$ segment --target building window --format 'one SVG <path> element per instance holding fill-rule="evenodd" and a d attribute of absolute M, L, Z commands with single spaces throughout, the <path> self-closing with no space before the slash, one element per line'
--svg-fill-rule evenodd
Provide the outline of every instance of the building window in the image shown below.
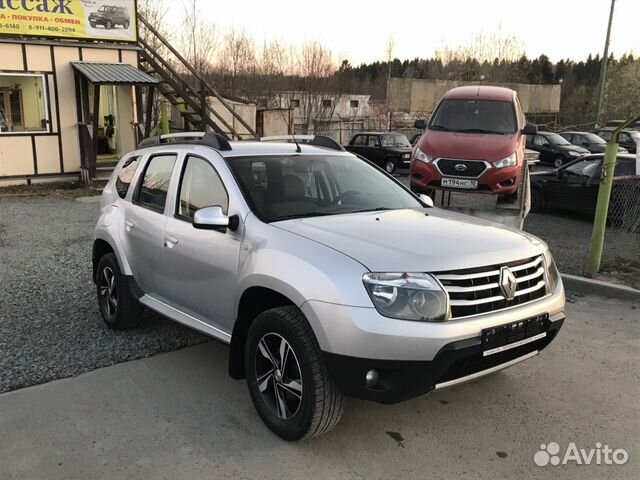
<path fill-rule="evenodd" d="M 350 107 L 353 108 L 359 108 L 359 100 L 351 100 L 350 103 Z"/>
<path fill-rule="evenodd" d="M 290 102 L 290 108 L 299 108 L 300 106 L 300 100 L 298 99 L 291 99 Z"/>
<path fill-rule="evenodd" d="M 0 73 L 0 134 L 17 133 L 49 132 L 49 123 L 44 75 L 38 74 L 16 74 Z"/>
<path fill-rule="evenodd" d="M 322 102 L 322 106 L 325 107 L 331 107 L 332 105 L 332 100 L 330 99 L 323 99 Z"/>

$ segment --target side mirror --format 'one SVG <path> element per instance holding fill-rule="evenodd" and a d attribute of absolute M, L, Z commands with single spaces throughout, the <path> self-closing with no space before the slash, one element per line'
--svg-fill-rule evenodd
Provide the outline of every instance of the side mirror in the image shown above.
<path fill-rule="evenodd" d="M 204 207 L 196 211 L 193 220 L 193 227 L 199 229 L 214 230 L 227 229 L 230 225 L 230 218 L 224 214 L 222 208 L 219 206 Z"/>
<path fill-rule="evenodd" d="M 523 135 L 535 135 L 538 133 L 538 129 L 536 125 L 535 124 L 527 123 L 522 130 Z"/>
<path fill-rule="evenodd" d="M 428 195 L 424 194 L 420 194 L 419 197 L 422 202 L 426 204 L 430 207 L 434 207 L 434 203 L 432 198 Z"/>
<path fill-rule="evenodd" d="M 423 119 L 418 119 L 414 121 L 414 126 L 416 129 L 425 130 L 427 126 L 426 121 Z"/>

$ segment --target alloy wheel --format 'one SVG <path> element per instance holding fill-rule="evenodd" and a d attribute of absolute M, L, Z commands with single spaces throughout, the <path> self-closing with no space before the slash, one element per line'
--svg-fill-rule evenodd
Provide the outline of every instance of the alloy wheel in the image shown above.
<path fill-rule="evenodd" d="M 564 163 L 564 161 L 562 159 L 558 158 L 554 161 L 554 166 L 557 168 L 561 167 Z"/>
<path fill-rule="evenodd" d="M 281 336 L 275 333 L 267 333 L 261 338 L 256 347 L 255 364 L 256 377 L 258 388 L 265 403 L 279 419 L 286 420 L 294 416 L 300 408 L 303 399 L 302 372 L 297 357 L 290 344 Z"/>
<path fill-rule="evenodd" d="M 392 173 L 395 171 L 395 163 L 392 161 L 388 161 L 385 166 L 385 170 L 389 173 L 391 174 Z"/>
<path fill-rule="evenodd" d="M 104 309 L 108 317 L 115 315 L 117 311 L 118 302 L 116 278 L 114 273 L 111 267 L 105 267 L 102 271 L 102 275 L 100 281 L 100 295 L 102 296 Z"/>

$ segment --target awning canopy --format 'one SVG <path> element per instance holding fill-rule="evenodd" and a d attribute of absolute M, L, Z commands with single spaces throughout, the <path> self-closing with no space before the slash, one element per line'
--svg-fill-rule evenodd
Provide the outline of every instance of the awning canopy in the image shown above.
<path fill-rule="evenodd" d="M 85 62 L 72 62 L 72 66 L 91 83 L 95 85 L 153 85 L 159 83 L 155 78 L 129 64 L 121 63 Z"/>

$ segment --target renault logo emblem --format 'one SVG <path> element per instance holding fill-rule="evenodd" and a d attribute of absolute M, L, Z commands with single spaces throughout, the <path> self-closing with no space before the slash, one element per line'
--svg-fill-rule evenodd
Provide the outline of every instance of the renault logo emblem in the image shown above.
<path fill-rule="evenodd" d="M 506 300 L 514 300 L 517 288 L 517 280 L 515 276 L 511 270 L 507 267 L 502 267 L 500 273 L 500 278 L 499 282 L 500 288 Z"/>
<path fill-rule="evenodd" d="M 459 172 L 465 172 L 467 169 L 467 165 L 459 163 L 454 166 L 454 169 Z"/>

